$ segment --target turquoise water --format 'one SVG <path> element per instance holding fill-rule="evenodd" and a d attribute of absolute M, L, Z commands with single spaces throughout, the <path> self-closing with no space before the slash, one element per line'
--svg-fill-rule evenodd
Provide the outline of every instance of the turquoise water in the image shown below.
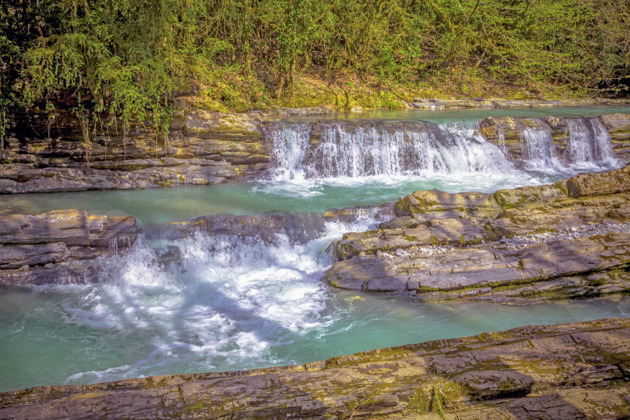
<path fill-rule="evenodd" d="M 247 369 L 309 362 L 371 349 L 474 334 L 532 324 L 552 324 L 610 317 L 630 317 L 630 298 L 624 297 L 607 300 L 547 303 L 531 307 L 508 306 L 461 302 L 445 303 L 422 303 L 381 295 L 332 290 L 320 285 L 312 285 L 308 292 L 325 302 L 305 316 L 309 309 L 303 300 L 297 299 L 300 326 L 286 319 L 271 319 L 250 313 L 250 308 L 222 309 L 236 320 L 237 326 L 224 323 L 214 314 L 203 312 L 213 305 L 201 295 L 174 290 L 131 287 L 105 290 L 104 286 L 66 287 L 0 293 L 0 392 L 34 386 L 56 384 L 82 384 L 161 374 L 166 374 Z M 100 305 L 93 301 L 110 300 Z M 166 306 L 163 300 L 172 300 Z M 220 325 L 225 331 L 216 331 Z"/>
<path fill-rule="evenodd" d="M 560 177 L 519 173 L 515 174 L 465 174 L 459 177 L 370 177 L 359 179 L 348 179 L 239 183 L 194 187 L 129 191 L 98 191 L 48 194 L 26 194 L 1 196 L 0 214 L 18 213 L 35 214 L 55 209 L 80 208 L 91 214 L 105 214 L 109 216 L 131 215 L 137 218 L 140 224 L 177 221 L 204 215 L 221 214 L 257 214 L 273 211 L 301 212 L 306 211 L 321 212 L 329 209 L 378 204 L 395 200 L 416 190 L 438 189 L 450 192 L 473 190 L 478 191 L 494 191 L 499 188 L 509 188 L 527 184 L 538 184 L 554 181 Z"/>
<path fill-rule="evenodd" d="M 207 236 L 199 232 L 184 239 L 152 241 L 143 238 L 128 252 L 101 261 L 103 271 L 99 283 L 88 285 L 56 285 L 19 290 L 0 290 L 0 392 L 49 384 L 84 384 L 153 375 L 247 369 L 309 362 L 364 350 L 474 334 L 532 324 L 550 324 L 630 315 L 630 297 L 586 301 L 544 303 L 531 308 L 466 302 L 427 303 L 384 295 L 332 290 L 321 278 L 332 262 L 325 248 L 346 233 L 374 228 L 381 220 L 368 212 L 354 223 L 328 222 L 315 239 L 302 244 L 280 231 L 271 242 L 229 234 Z M 59 208 L 82 208 L 93 214 L 132 215 L 143 225 L 215 214 L 259 214 L 274 210 L 322 212 L 327 209 L 390 202 L 413 191 L 435 188 L 450 192 L 485 191 L 552 182 L 570 174 L 517 171 L 506 160 L 499 171 L 479 170 L 474 167 L 423 174 L 320 178 L 272 177 L 263 182 L 169 189 L 18 195 L 0 197 L 0 215 L 13 212 L 36 213 Z M 455 118 L 448 112 L 441 111 L 440 118 Z"/>

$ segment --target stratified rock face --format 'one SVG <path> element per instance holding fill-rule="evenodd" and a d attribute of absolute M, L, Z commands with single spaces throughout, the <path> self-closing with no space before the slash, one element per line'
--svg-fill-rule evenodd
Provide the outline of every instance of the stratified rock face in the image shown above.
<path fill-rule="evenodd" d="M 131 217 L 109 217 L 98 215 L 88 215 L 84 210 L 57 210 L 37 215 L 14 214 L 0 217 L 0 285 L 11 286 L 22 286 L 42 284 L 54 284 L 89 281 L 93 280 L 98 271 L 97 257 L 108 255 L 130 247 L 137 239 L 138 231 L 135 219 Z"/>
<path fill-rule="evenodd" d="M 192 236 L 198 233 L 210 236 L 223 235 L 229 235 L 241 238 L 252 238 L 263 243 L 268 244 L 277 242 L 277 235 L 284 235 L 290 242 L 303 244 L 321 236 L 325 229 L 326 223 L 330 222 L 353 223 L 359 220 L 382 221 L 390 219 L 394 214 L 392 202 L 380 205 L 328 210 L 322 213 L 302 212 L 273 212 L 256 215 L 243 215 L 223 214 L 197 217 L 193 219 L 165 224 L 153 224 L 144 228 L 145 237 L 152 240 L 159 239 L 178 239 Z"/>
<path fill-rule="evenodd" d="M 408 296 L 426 299 L 463 298 L 502 300 L 518 300 L 522 298 L 564 298 L 626 292 L 630 290 L 630 195 L 630 166 L 600 174 L 582 175 L 547 186 L 525 187 L 512 190 L 500 190 L 493 194 L 475 193 L 448 194 L 436 190 L 415 192 L 399 200 L 395 206 L 396 218 L 382 224 L 378 230 L 346 234 L 335 246 L 337 261 L 327 273 L 327 279 L 333 286 L 350 289 L 398 292 Z"/>
<path fill-rule="evenodd" d="M 48 386 L 0 394 L 0 418 L 54 419 L 69 418 L 232 418 L 236 419 L 267 418 L 441 418 L 481 419 L 504 418 L 569 419 L 616 419 L 629 415 L 630 381 L 630 319 L 608 319 L 582 323 L 551 326 L 524 327 L 500 333 L 486 333 L 473 337 L 435 341 L 361 353 L 303 365 L 249 371 L 162 376 L 85 386 Z"/>
<path fill-rule="evenodd" d="M 45 115 L 31 115 L 29 120 L 18 121 L 16 129 L 9 138 L 6 150 L 0 150 L 0 193 L 17 193 L 149 188 L 166 186 L 215 184 L 230 180 L 255 178 L 268 165 L 270 148 L 260 129 L 260 116 L 212 113 L 196 110 L 186 115 L 180 114 L 175 116 L 167 139 L 160 139 L 148 129 L 135 128 L 124 136 L 121 127 L 111 127 L 107 134 L 97 136 L 88 146 L 83 140 L 79 122 L 70 116 L 64 117 L 47 132 Z"/>
<path fill-rule="evenodd" d="M 150 130 L 150 121 L 123 135 L 123 127 L 114 125 L 88 142 L 84 142 L 80 122 L 69 115 L 62 116 L 51 126 L 45 114 L 34 114 L 17 121 L 0 153 L 0 193 L 17 193 L 148 188 L 184 185 L 205 185 L 237 180 L 261 179 L 270 176 L 282 179 L 303 176 L 309 178 L 346 176 L 355 177 L 377 175 L 416 175 L 428 172 L 447 175 L 453 172 L 480 171 L 502 172 L 513 168 L 542 169 L 569 167 L 575 170 L 618 167 L 625 161 L 630 162 L 630 118 L 627 113 L 590 118 L 534 118 L 530 119 L 488 118 L 478 124 L 441 124 L 413 121 L 357 120 L 323 120 L 304 123 L 285 124 L 270 120 L 282 116 L 321 114 L 331 110 L 313 108 L 309 109 L 279 110 L 273 113 L 225 114 L 197 110 L 175 115 L 167 138 L 160 138 Z"/>

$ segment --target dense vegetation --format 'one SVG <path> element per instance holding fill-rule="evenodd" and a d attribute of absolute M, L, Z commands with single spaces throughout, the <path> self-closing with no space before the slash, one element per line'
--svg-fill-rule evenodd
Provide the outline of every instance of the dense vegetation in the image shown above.
<path fill-rule="evenodd" d="M 217 110 L 242 110 L 284 105 L 395 106 L 398 101 L 420 95 L 442 95 L 538 97 L 565 95 L 626 94 L 630 64 L 630 2 L 624 0 L 117 0 L 0 0 L 0 135 L 6 130 L 10 114 L 19 109 L 44 109 L 53 121 L 59 110 L 70 110 L 88 123 L 121 120 L 124 126 L 151 116 L 158 131 L 166 131 L 176 96 L 194 92 L 195 105 Z"/>

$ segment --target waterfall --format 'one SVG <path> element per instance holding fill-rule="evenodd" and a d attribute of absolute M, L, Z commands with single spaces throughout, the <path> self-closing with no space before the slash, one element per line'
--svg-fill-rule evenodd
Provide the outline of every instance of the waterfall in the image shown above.
<path fill-rule="evenodd" d="M 531 170 L 559 170 L 564 169 L 564 165 L 557 156 L 552 136 L 550 131 L 543 127 L 527 127 L 522 130 L 520 137 L 521 139 L 521 145 L 523 152 L 523 158 L 525 161 L 525 168 Z"/>
<path fill-rule="evenodd" d="M 521 146 L 526 169 L 549 172 L 554 172 L 558 171 L 574 173 L 584 169 L 607 169 L 617 167 L 621 165 L 612 147 L 611 138 L 607 130 L 598 118 L 571 118 L 566 120 L 569 138 L 563 156 L 558 155 L 552 134 L 546 124 L 542 124 L 538 127 L 527 127 L 521 131 Z"/>
<path fill-rule="evenodd" d="M 608 166 L 613 167 L 618 165 L 618 160 L 612 147 L 611 138 L 608 132 L 601 122 L 597 119 L 580 119 L 568 119 L 567 122 L 570 136 L 567 148 L 568 159 L 573 165 L 581 167 L 590 166 Z"/>
<path fill-rule="evenodd" d="M 367 122 L 362 124 L 324 123 L 316 134 L 312 124 L 287 124 L 276 128 L 270 133 L 274 147 L 274 167 L 272 177 L 277 180 L 286 180 L 347 177 L 354 178 L 374 176 L 445 175 L 481 172 L 512 171 L 513 167 L 499 148 L 487 142 L 477 133 L 475 124 L 395 123 L 379 123 Z"/>
<path fill-rule="evenodd" d="M 293 124 L 266 130 L 265 134 L 271 137 L 273 146 L 272 158 L 275 162 L 274 169 L 274 178 L 287 180 L 296 179 L 304 179 L 304 172 L 301 163 L 302 162 L 310 140 L 311 124 Z"/>

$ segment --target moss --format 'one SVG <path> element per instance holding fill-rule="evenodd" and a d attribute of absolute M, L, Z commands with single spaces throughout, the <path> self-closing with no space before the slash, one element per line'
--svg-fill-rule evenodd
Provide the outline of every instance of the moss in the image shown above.
<path fill-rule="evenodd" d="M 597 278 L 599 279 L 595 279 L 587 280 L 588 287 L 589 286 L 594 287 L 601 286 L 607 283 L 607 280 L 604 278 Z"/>
<path fill-rule="evenodd" d="M 403 238 L 408 242 L 414 242 L 412 243 L 418 242 L 418 238 L 414 236 L 408 235 L 404 233 L 402 234 Z"/>
<path fill-rule="evenodd" d="M 468 393 L 462 385 L 452 381 L 432 381 L 424 384 L 421 388 L 417 388 L 409 398 L 408 409 L 416 413 L 428 413 L 433 412 L 438 414 L 443 420 L 446 415 L 444 409 L 455 409 L 458 404 Z"/>
<path fill-rule="evenodd" d="M 605 218 L 609 218 L 615 220 L 622 221 L 622 222 L 626 220 L 626 219 L 618 210 L 614 209 L 609 209 L 604 215 Z"/>
<path fill-rule="evenodd" d="M 195 411 L 198 411 L 203 409 L 204 407 L 202 403 L 198 403 L 196 404 L 191 406 L 187 406 L 184 408 L 184 412 L 189 414 Z"/>

